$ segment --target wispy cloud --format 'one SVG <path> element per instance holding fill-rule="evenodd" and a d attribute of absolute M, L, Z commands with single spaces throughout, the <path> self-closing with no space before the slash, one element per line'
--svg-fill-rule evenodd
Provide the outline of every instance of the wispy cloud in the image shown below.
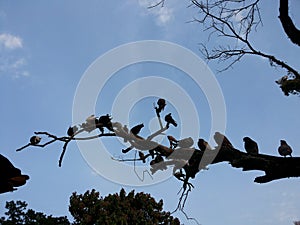
<path fill-rule="evenodd" d="M 148 7 L 153 5 L 153 1 L 151 0 L 139 0 L 138 2 L 141 7 L 146 8 L 148 13 L 154 16 L 158 25 L 162 26 L 166 25 L 170 22 L 171 22 L 174 17 L 174 10 L 171 8 L 165 5 L 163 7 L 161 6 L 160 5 L 151 9 L 148 8 Z"/>
<path fill-rule="evenodd" d="M 23 46 L 22 39 L 20 37 L 16 36 L 7 33 L 3 33 L 1 34 L 0 35 L 0 46 L 5 48 L 7 49 L 14 50 L 12 49 L 22 48 Z"/>
<path fill-rule="evenodd" d="M 13 78 L 27 77 L 30 75 L 28 71 L 24 69 L 27 64 L 27 62 L 25 58 L 21 58 L 13 56 L 10 56 L 6 55 L 5 57 L 1 56 L 0 59 L 0 76 L 2 75 L 9 76 Z"/>
<path fill-rule="evenodd" d="M 19 51 L 23 49 L 23 41 L 21 37 L 12 35 L 8 33 L 0 33 L 0 76 L 9 76 L 13 78 L 28 77 L 30 74 L 25 68 L 27 64 L 27 61 L 23 51 Z"/>

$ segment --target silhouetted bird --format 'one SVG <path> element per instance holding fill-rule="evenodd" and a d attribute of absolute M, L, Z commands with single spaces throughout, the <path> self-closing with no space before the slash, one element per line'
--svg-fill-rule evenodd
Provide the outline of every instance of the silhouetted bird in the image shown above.
<path fill-rule="evenodd" d="M 167 122 L 167 126 L 166 124 L 167 128 L 169 128 L 170 123 L 171 124 L 176 127 L 177 127 L 177 123 L 176 122 L 171 115 L 171 113 L 167 114 L 165 117 L 165 121 Z"/>
<path fill-rule="evenodd" d="M 146 160 L 144 153 L 143 154 L 140 150 L 139 152 L 139 155 L 140 159 L 144 162 L 142 163 L 146 163 L 146 161 L 145 158 Z"/>
<path fill-rule="evenodd" d="M 78 130 L 78 127 L 76 126 L 70 127 L 72 126 L 70 126 L 67 131 L 68 136 L 70 136 L 70 137 L 74 135 Z"/>
<path fill-rule="evenodd" d="M 113 132 L 114 132 L 114 131 L 111 120 L 112 119 L 110 115 L 108 113 L 107 115 L 101 116 L 100 117 L 97 121 L 96 119 L 96 127 L 100 129 L 101 133 L 105 132 L 104 131 L 102 128 L 104 127 Z"/>
<path fill-rule="evenodd" d="M 95 129 L 96 129 L 97 118 L 93 115 L 91 115 L 87 118 L 86 119 L 86 123 L 82 123 L 81 126 L 82 128 L 88 132 L 90 132 L 94 130 Z"/>
<path fill-rule="evenodd" d="M 286 157 L 288 155 L 292 157 L 291 152 L 292 154 L 292 148 L 287 144 L 285 140 L 280 140 L 281 145 L 279 146 L 278 151 L 280 155 Z"/>
<path fill-rule="evenodd" d="M 212 150 L 211 146 L 207 143 L 209 142 L 207 142 L 203 139 L 199 139 L 197 144 L 200 150 L 203 151 L 208 150 Z"/>
<path fill-rule="evenodd" d="M 177 140 L 172 136 L 168 135 L 170 136 L 167 136 L 168 139 L 170 144 L 170 148 L 176 148 L 178 144 L 177 145 L 178 141 L 179 140 Z"/>
<path fill-rule="evenodd" d="M 178 145 L 179 147 L 184 148 L 190 148 L 194 143 L 193 139 L 190 137 L 188 138 L 187 138 L 179 140 Z"/>
<path fill-rule="evenodd" d="M 278 83 L 277 84 L 281 85 L 286 81 L 288 80 L 288 76 L 286 75 L 282 77 L 278 80 L 274 82 Z"/>
<path fill-rule="evenodd" d="M 216 142 L 219 146 L 230 148 L 233 148 L 233 146 L 230 142 L 226 137 L 227 136 L 225 136 L 219 132 L 215 132 L 214 138 Z"/>
<path fill-rule="evenodd" d="M 29 178 L 29 176 L 27 175 L 22 175 L 20 169 L 14 167 L 10 161 L 7 158 L 0 154 L 0 193 L 3 193 L 12 191 L 17 190 L 13 187 L 18 187 L 24 185 Z"/>
<path fill-rule="evenodd" d="M 166 107 L 166 103 L 165 99 L 159 98 L 161 99 L 158 99 L 157 103 L 158 107 L 155 107 L 157 116 L 160 117 L 160 113 L 163 109 L 164 111 L 165 105 Z"/>
<path fill-rule="evenodd" d="M 155 150 L 151 149 L 153 150 L 149 150 L 149 154 L 151 155 L 152 159 L 154 158 L 155 154 Z"/>
<path fill-rule="evenodd" d="M 139 133 L 144 126 L 144 124 L 139 124 L 135 126 L 130 130 L 133 135 L 137 136 L 138 133 L 139 135 Z"/>
<path fill-rule="evenodd" d="M 40 143 L 41 139 L 41 137 L 37 136 L 32 136 L 30 139 L 30 144 L 32 145 L 36 145 Z"/>
<path fill-rule="evenodd" d="M 245 149 L 248 154 L 258 154 L 259 152 L 258 146 L 256 142 L 255 141 L 248 137 L 244 137 L 243 139 L 244 143 L 244 147 Z"/>

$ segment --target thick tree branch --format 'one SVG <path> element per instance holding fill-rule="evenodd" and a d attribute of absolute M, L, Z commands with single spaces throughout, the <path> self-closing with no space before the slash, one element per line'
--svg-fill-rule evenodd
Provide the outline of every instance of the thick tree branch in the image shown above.
<path fill-rule="evenodd" d="M 293 43 L 299 46 L 300 46 L 300 30 L 297 29 L 289 15 L 289 6 L 288 8 L 289 1 L 287 0 L 280 0 L 279 14 L 279 18 L 281 22 L 283 28 L 285 32 L 292 42 Z"/>

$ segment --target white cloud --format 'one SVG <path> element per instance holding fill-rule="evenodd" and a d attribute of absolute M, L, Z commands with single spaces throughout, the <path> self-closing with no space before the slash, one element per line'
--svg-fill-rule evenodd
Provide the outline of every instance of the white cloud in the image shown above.
<path fill-rule="evenodd" d="M 3 46 L 4 48 L 13 50 L 14 49 L 21 48 L 23 47 L 22 40 L 20 37 L 14 36 L 10 34 L 6 33 L 2 33 L 4 34 L 0 34 L 0 46 Z"/>
<path fill-rule="evenodd" d="M 155 15 L 157 16 L 159 26 L 160 25 L 164 25 L 171 21 L 173 17 L 173 10 L 166 7 L 162 7 L 157 11 L 156 11 Z"/>
<path fill-rule="evenodd" d="M 148 7 L 155 5 L 152 0 L 139 0 L 138 2 L 141 7 L 146 8 L 147 12 L 155 17 L 158 25 L 163 26 L 167 24 L 172 20 L 174 16 L 173 9 L 165 5 L 163 7 L 160 5 L 150 9 Z"/>
<path fill-rule="evenodd" d="M 26 66 L 27 62 L 25 58 L 20 58 L 12 56 L 7 56 L 6 54 L 6 57 L 0 57 L 0 77 L 1 75 L 5 76 L 9 76 L 13 78 L 27 77 L 30 76 L 30 73 L 26 70 L 23 68 Z"/>

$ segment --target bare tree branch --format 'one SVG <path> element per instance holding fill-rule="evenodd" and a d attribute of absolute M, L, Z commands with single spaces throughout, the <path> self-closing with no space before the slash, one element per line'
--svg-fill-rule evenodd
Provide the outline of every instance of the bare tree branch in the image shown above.
<path fill-rule="evenodd" d="M 211 51 L 204 45 L 202 43 L 202 52 L 207 60 L 217 59 L 220 61 L 224 61 L 231 60 L 228 66 L 223 69 L 222 71 L 229 69 L 245 55 L 255 55 L 269 60 L 271 65 L 276 65 L 285 69 L 295 78 L 300 79 L 300 73 L 285 62 L 276 58 L 275 56 L 267 54 L 256 49 L 249 40 L 249 35 L 253 27 L 256 28 L 261 23 L 261 19 L 258 4 L 259 0 L 257 0 L 252 3 L 239 8 L 230 8 L 231 4 L 230 3 L 237 2 L 227 0 L 208 2 L 207 0 L 206 4 L 200 3 L 196 0 L 192 0 L 192 3 L 200 9 L 200 14 L 203 15 L 202 19 L 196 19 L 194 20 L 205 25 L 206 29 L 218 35 L 218 36 L 236 40 L 238 44 L 230 45 L 230 44 L 225 47 L 221 45 L 215 48 Z M 238 14 L 240 17 L 240 21 L 234 21 Z M 245 1 L 237 1 L 241 3 Z"/>

